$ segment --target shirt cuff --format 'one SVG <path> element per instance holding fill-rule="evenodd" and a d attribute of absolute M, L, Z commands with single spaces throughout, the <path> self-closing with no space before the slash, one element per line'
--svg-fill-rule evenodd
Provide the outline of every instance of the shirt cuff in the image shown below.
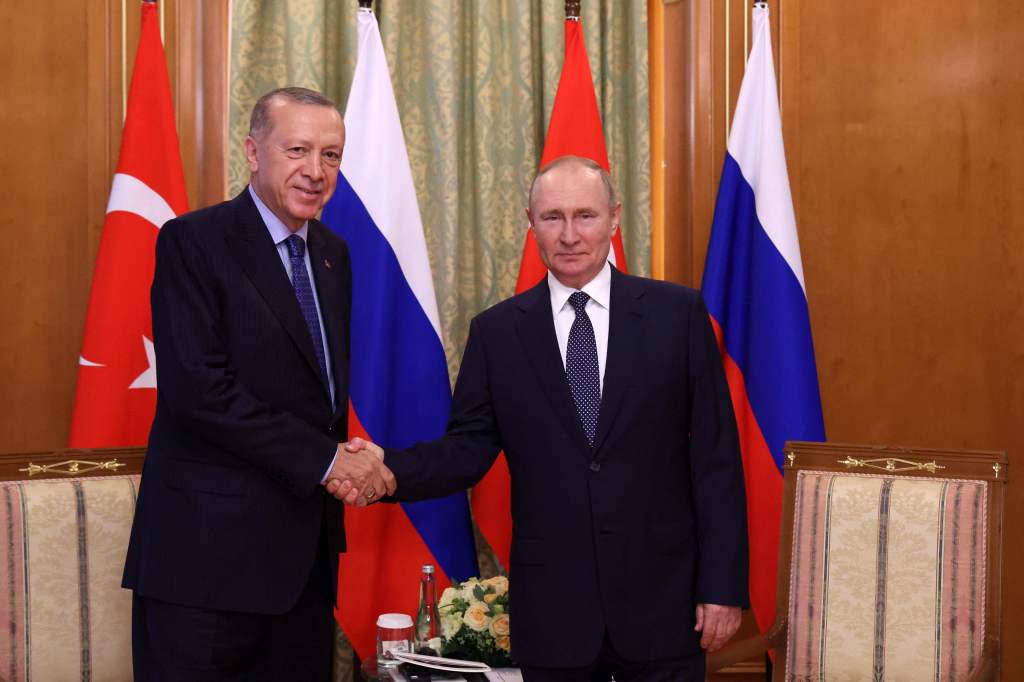
<path fill-rule="evenodd" d="M 338 452 L 336 451 L 320 482 L 322 485 L 326 483 L 329 475 L 335 464 L 338 454 Z"/>

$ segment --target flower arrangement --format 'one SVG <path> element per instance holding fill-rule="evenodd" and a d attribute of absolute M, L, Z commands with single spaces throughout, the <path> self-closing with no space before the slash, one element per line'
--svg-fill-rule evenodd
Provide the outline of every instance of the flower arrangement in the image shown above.
<path fill-rule="evenodd" d="M 474 578 L 445 589 L 438 604 L 443 640 L 442 655 L 467 660 L 482 661 L 493 667 L 508 667 L 514 665 L 510 656 L 509 615 L 508 610 L 508 579 L 502 575 L 483 580 Z"/>

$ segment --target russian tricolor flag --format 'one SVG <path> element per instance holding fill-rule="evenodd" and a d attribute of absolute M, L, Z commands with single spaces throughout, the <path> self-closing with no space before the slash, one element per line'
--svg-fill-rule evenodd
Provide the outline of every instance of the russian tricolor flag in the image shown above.
<path fill-rule="evenodd" d="M 363 436 L 386 447 L 401 448 L 443 435 L 450 408 L 451 392 L 425 240 L 402 129 L 377 22 L 372 10 L 358 10 L 358 59 L 345 113 L 346 141 L 336 192 L 323 210 L 322 221 L 346 240 L 351 253 L 353 282 L 350 376 L 350 436 Z M 346 513 L 348 551 L 340 561 L 338 621 L 362 658 L 374 653 L 376 614 L 389 611 L 415 612 L 420 566 L 430 562 L 451 580 L 463 580 L 478 573 L 467 495 L 463 493 L 437 500 L 403 505 L 380 504 Z"/>
<path fill-rule="evenodd" d="M 782 489 L 783 447 L 786 440 L 824 441 L 825 435 L 800 251 L 786 165 L 766 3 L 758 2 L 753 9 L 753 43 L 738 98 L 719 189 L 702 284 L 703 295 L 721 349 L 740 434 L 748 500 L 751 601 L 760 630 L 765 631 L 774 623 L 776 575 Z"/>

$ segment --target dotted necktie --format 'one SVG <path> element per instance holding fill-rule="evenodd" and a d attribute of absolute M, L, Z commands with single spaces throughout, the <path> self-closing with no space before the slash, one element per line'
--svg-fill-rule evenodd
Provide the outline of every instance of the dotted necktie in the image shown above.
<path fill-rule="evenodd" d="M 317 307 L 304 259 L 306 245 L 304 240 L 296 234 L 292 234 L 285 241 L 288 249 L 291 267 L 293 285 L 297 299 L 313 343 L 313 347 L 321 370 L 321 377 L 325 386 L 329 385 L 327 378 L 326 359 Z"/>
<path fill-rule="evenodd" d="M 575 311 L 575 318 L 571 326 L 568 339 L 565 369 L 571 392 L 585 433 L 589 443 L 593 446 L 600 407 L 601 395 L 599 366 L 594 329 L 585 309 L 589 296 L 585 293 L 576 291 L 568 299 Z"/>

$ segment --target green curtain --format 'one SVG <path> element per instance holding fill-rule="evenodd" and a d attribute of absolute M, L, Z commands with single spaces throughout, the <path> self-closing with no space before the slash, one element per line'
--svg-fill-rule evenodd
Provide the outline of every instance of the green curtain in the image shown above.
<path fill-rule="evenodd" d="M 525 197 L 540 156 L 563 59 L 564 5 L 563 0 L 376 0 L 375 5 L 405 135 L 428 246 L 450 374 L 454 381 L 471 317 L 514 292 L 526 227 Z M 248 175 L 243 150 L 250 108 L 262 92 L 285 85 L 300 85 L 324 91 L 344 109 L 356 57 L 356 0 L 234 0 L 231 11 L 229 189 L 233 195 L 246 185 Z M 648 86 L 647 8 L 646 0 L 582 0 L 582 22 L 613 175 L 624 202 L 623 237 L 630 272 L 647 276 L 650 271 L 650 138 Z"/>

